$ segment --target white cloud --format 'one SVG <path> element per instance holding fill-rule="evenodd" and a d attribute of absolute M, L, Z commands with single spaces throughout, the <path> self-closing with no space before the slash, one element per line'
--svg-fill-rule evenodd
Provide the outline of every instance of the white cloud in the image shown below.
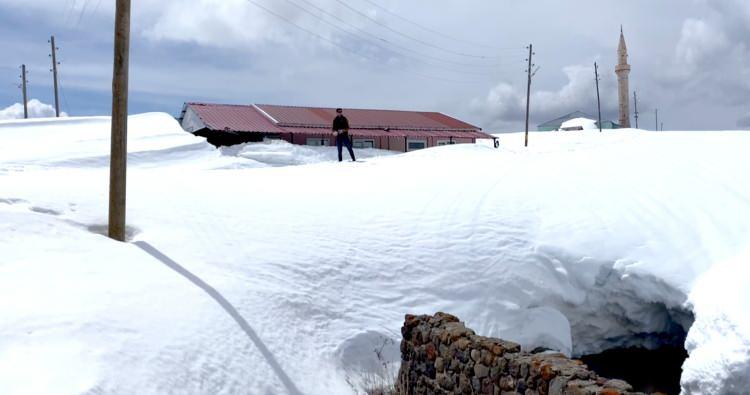
<path fill-rule="evenodd" d="M 336 35 L 342 33 L 330 24 L 337 25 L 343 30 L 352 31 L 351 27 L 343 25 L 317 9 L 321 9 L 343 20 L 347 19 L 335 2 L 331 0 L 316 1 L 294 0 L 285 2 L 262 0 L 167 0 L 146 0 L 140 7 L 141 22 L 139 24 L 142 34 L 151 40 L 160 41 L 192 42 L 207 47 L 230 48 L 245 48 L 267 44 L 289 45 L 300 41 L 291 39 L 291 35 L 302 34 L 309 38 L 308 34 L 291 25 L 295 24 L 329 40 L 336 41 Z M 304 41 L 303 46 L 314 44 L 328 46 L 317 39 Z M 346 22 L 358 26 L 357 21 L 351 20 Z"/>
<path fill-rule="evenodd" d="M 44 118 L 55 117 L 55 108 L 51 105 L 43 103 L 36 99 L 31 99 L 27 104 L 29 118 Z M 16 103 L 4 109 L 0 110 L 0 120 L 20 119 L 24 119 L 24 109 L 22 103 Z M 62 112 L 61 116 L 67 117 L 66 113 Z"/>
<path fill-rule="evenodd" d="M 184 1 L 170 1 L 150 2 L 145 14 L 150 16 L 151 21 L 143 32 L 146 37 L 155 40 L 168 40 L 182 42 L 193 42 L 205 46 L 228 47 L 245 47 L 264 40 L 276 41 L 282 38 L 280 34 L 269 21 L 267 15 L 261 10 L 245 0 L 224 0 L 220 2 L 208 0 L 188 0 Z"/>
<path fill-rule="evenodd" d="M 573 111 L 580 110 L 593 116 L 597 114 L 596 92 L 593 66 L 573 65 L 562 69 L 569 82 L 556 91 L 542 90 L 537 92 L 532 89 L 531 104 L 531 122 L 530 129 L 534 130 L 537 124 L 563 115 Z M 485 98 L 475 98 L 471 103 L 471 110 L 482 118 L 484 124 L 491 128 L 501 128 L 516 127 L 521 121 L 525 120 L 526 98 L 525 86 L 520 90 L 506 83 L 500 83 L 489 91 Z M 600 90 L 602 105 L 602 115 L 605 119 L 607 113 L 614 113 L 617 109 L 616 101 L 617 89 L 616 81 L 613 75 L 601 74 Z"/>

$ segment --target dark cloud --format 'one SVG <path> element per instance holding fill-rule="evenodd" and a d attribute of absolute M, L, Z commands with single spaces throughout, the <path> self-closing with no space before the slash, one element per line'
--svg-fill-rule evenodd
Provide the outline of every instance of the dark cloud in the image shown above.
<path fill-rule="evenodd" d="M 131 84 L 135 102 L 132 111 L 164 111 L 176 113 L 184 100 L 278 103 L 433 110 L 445 112 L 487 128 L 517 129 L 523 125 L 525 106 L 524 46 L 534 42 L 536 63 L 543 67 L 534 80 L 532 98 L 532 125 L 577 109 L 594 114 L 596 106 L 592 67 L 594 59 L 601 65 L 603 118 L 617 117 L 614 65 L 620 24 L 624 25 L 632 65 L 631 88 L 638 91 L 644 122 L 657 107 L 672 128 L 735 128 L 736 114 L 744 114 L 750 98 L 750 29 L 750 4 L 745 0 L 716 1 L 636 0 L 615 3 L 587 0 L 570 3 L 548 0 L 531 2 L 470 0 L 459 2 L 373 0 L 383 6 L 434 30 L 430 32 L 390 15 L 362 0 L 344 2 L 377 20 L 379 25 L 346 8 L 336 0 L 255 0 L 288 21 L 282 20 L 245 0 L 143 0 L 134 5 Z M 0 67 L 9 86 L 15 79 L 15 69 L 22 61 L 36 70 L 33 85 L 44 101 L 50 102 L 46 35 L 56 31 L 64 60 L 62 70 L 66 89 L 71 93 L 70 113 L 108 112 L 106 96 L 110 88 L 113 5 L 108 2 L 43 0 L 4 0 L 0 5 L 0 46 L 8 49 Z M 16 90 L 0 90 L 0 108 L 18 101 Z M 337 20 L 319 12 L 311 4 L 333 15 Z M 465 57 L 456 53 L 480 55 L 486 58 Z"/>

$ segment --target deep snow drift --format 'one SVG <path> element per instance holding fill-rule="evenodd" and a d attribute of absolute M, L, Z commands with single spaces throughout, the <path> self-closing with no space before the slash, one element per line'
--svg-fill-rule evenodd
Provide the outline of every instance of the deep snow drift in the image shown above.
<path fill-rule="evenodd" d="M 478 145 L 458 145 L 369 159 L 364 163 L 332 163 L 334 148 L 293 147 L 279 142 L 220 151 L 186 133 L 165 113 L 131 117 L 129 147 L 128 222 L 133 241 L 147 242 L 196 277 L 191 281 L 135 245 L 118 243 L 103 237 L 107 214 L 109 118 L 0 122 L 0 369 L 0 393 L 299 393 L 353 393 L 350 383 L 378 368 L 373 349 L 383 346 L 384 358 L 398 360 L 399 329 L 405 313 L 452 312 L 481 334 L 516 340 L 526 347 L 547 346 L 576 355 L 624 345 L 652 345 L 670 341 L 673 334 L 689 329 L 683 388 L 689 393 L 743 393 L 750 384 L 750 269 L 750 181 L 747 177 L 749 132 L 698 133 L 621 131 L 532 134 L 529 149 L 522 148 L 523 135 L 501 135 L 501 150 Z M 197 285 L 196 278 L 214 288 L 249 325 L 243 328 L 213 296 Z"/>

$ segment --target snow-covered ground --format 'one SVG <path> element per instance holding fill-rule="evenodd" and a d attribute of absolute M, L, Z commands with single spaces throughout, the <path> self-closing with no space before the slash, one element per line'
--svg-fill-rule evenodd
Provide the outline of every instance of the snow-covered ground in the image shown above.
<path fill-rule="evenodd" d="M 481 145 L 454 145 L 398 155 L 373 150 L 357 152 L 365 163 L 335 162 L 335 149 L 300 147 L 277 142 L 218 150 L 185 132 L 166 113 L 131 116 L 129 141 L 128 222 L 132 243 L 117 243 L 104 237 L 107 218 L 109 118 L 71 118 L 63 120 L 0 121 L 0 394 L 63 393 L 348 394 L 354 392 L 350 384 L 378 369 L 374 349 L 382 347 L 385 360 L 398 360 L 399 329 L 406 313 L 452 312 L 479 333 L 517 341 L 526 347 L 546 346 L 577 355 L 622 345 L 656 345 L 687 329 L 689 357 L 682 380 L 685 393 L 744 394 L 750 386 L 750 191 L 748 132 L 663 132 L 621 131 L 532 134 L 527 150 L 521 134 L 501 135 L 501 150 Z"/>

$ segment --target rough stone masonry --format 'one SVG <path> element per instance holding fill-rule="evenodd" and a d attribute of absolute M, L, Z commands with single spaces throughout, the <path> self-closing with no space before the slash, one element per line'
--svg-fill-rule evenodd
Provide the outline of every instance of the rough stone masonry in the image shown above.
<path fill-rule="evenodd" d="M 629 384 L 620 380 L 611 380 L 599 377 L 580 361 L 570 359 L 559 353 L 533 353 L 523 352 L 518 344 L 498 339 L 478 336 L 455 316 L 443 313 L 438 313 L 433 316 L 422 316 L 406 315 L 405 322 L 401 330 L 403 337 L 401 344 L 402 363 L 396 385 L 397 393 L 405 395 L 450 394 L 478 394 L 501 395 L 519 394 L 580 395 L 637 395 Z"/>

